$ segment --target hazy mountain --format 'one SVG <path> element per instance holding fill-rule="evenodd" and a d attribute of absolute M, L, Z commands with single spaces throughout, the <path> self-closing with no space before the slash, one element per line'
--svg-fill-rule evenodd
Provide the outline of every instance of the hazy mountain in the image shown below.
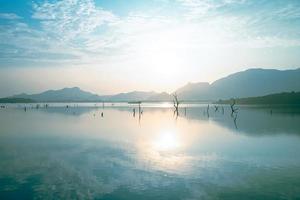
<path fill-rule="evenodd" d="M 173 99 L 173 97 L 169 94 L 165 92 L 161 92 L 163 93 L 160 93 L 153 95 L 146 99 L 148 101 L 172 101 Z"/>
<path fill-rule="evenodd" d="M 12 96 L 8 98 L 3 98 L 3 100 L 10 99 L 29 99 L 38 102 L 76 102 L 107 101 L 146 101 L 149 97 L 154 97 L 160 94 L 155 92 L 150 92 L 136 91 L 125 93 L 121 93 L 114 95 L 107 95 L 99 96 L 99 95 L 84 91 L 77 87 L 72 87 L 74 88 L 65 88 L 58 90 L 50 90 L 37 94 L 31 94 L 31 95 L 23 93 L 21 94 Z"/>
<path fill-rule="evenodd" d="M 275 93 L 298 91 L 300 91 L 300 68 L 293 70 L 284 70 L 262 69 L 251 69 L 233 74 L 215 81 L 211 84 L 203 82 L 195 83 L 190 83 L 176 90 L 179 100 L 212 100 L 249 97 L 258 96 L 262 96 Z M 24 94 L 16 95 L 9 98 L 28 99 L 39 102 L 60 102 L 75 101 L 79 102 L 86 101 L 90 102 L 93 101 L 169 101 L 173 98 L 167 93 L 163 93 L 136 91 L 125 93 L 121 93 L 114 95 L 107 95 L 99 96 L 99 95 L 84 91 L 77 87 L 67 88 L 59 90 L 49 90 L 39 94 L 31 94 L 33 95 Z"/>
<path fill-rule="evenodd" d="M 220 79 L 216 81 L 211 84 L 205 83 L 190 83 L 176 91 L 180 99 L 189 100 L 212 100 L 232 98 L 236 98 L 257 96 L 261 96 L 270 94 L 275 93 L 296 91 L 300 91 L 300 68 L 293 70 L 285 70 L 263 69 L 251 69 L 244 71 L 232 74 L 226 77 Z"/>
<path fill-rule="evenodd" d="M 203 94 L 207 94 L 206 95 L 210 92 L 210 84 L 206 82 L 200 82 L 198 83 L 189 83 L 182 87 L 176 90 L 176 94 L 178 95 L 179 99 L 189 100 L 193 100 L 208 99 L 206 98 L 202 98 L 204 97 Z"/>
<path fill-rule="evenodd" d="M 98 101 L 101 99 L 98 95 L 88 92 L 84 91 L 77 87 L 72 87 L 74 88 L 65 88 L 58 90 L 50 90 L 37 94 L 27 95 L 29 94 L 22 94 L 13 96 L 10 98 L 18 98 L 31 99 L 38 102 L 58 102 L 77 101 Z"/>
<path fill-rule="evenodd" d="M 132 91 L 134 92 L 122 93 L 121 93 L 114 95 L 101 96 L 102 99 L 106 101 L 143 101 L 147 100 L 150 97 L 155 95 L 159 93 L 157 93 L 152 91 L 150 92 L 136 91 Z"/>

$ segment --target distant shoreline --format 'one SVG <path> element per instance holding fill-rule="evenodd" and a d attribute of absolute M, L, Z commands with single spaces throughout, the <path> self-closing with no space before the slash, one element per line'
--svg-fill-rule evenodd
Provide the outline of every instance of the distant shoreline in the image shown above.
<path fill-rule="evenodd" d="M 279 93 L 262 96 L 256 97 L 238 98 L 234 98 L 236 104 L 239 105 L 300 105 L 300 92 L 282 92 L 284 93 Z M 117 101 L 116 100 L 112 101 L 106 100 L 108 101 L 100 101 L 102 100 L 97 101 L 75 100 L 53 101 L 37 101 L 32 99 L 26 98 L 0 98 L 0 103 L 45 103 L 43 104 L 52 103 L 126 103 L 131 104 L 154 103 L 169 103 L 173 104 L 173 101 L 154 101 L 149 100 L 139 101 L 140 100 L 134 101 L 127 101 L 123 100 Z M 216 101 L 208 100 L 181 100 L 180 103 L 183 104 L 195 104 L 199 103 L 208 104 L 230 104 L 234 101 L 231 99 L 221 100 Z"/>
<path fill-rule="evenodd" d="M 256 97 L 238 98 L 234 99 L 236 104 L 239 105 L 300 105 L 300 92 L 282 92 L 284 93 L 279 93 L 262 96 Z M 231 104 L 233 101 L 233 99 L 228 99 L 226 100 L 220 100 L 215 102 L 215 104 Z"/>

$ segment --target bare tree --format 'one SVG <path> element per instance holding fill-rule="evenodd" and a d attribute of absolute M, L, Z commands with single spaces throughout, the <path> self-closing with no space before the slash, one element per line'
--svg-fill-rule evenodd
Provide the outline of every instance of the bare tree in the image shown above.
<path fill-rule="evenodd" d="M 214 104 L 215 111 L 216 113 L 219 109 L 219 106 L 215 105 Z"/>
<path fill-rule="evenodd" d="M 140 116 L 141 114 L 141 102 L 137 102 L 138 104 L 138 110 Z"/>
<path fill-rule="evenodd" d="M 232 103 L 230 104 L 231 112 L 231 116 L 233 119 L 236 130 L 237 128 L 237 121 L 238 113 L 237 115 L 238 108 L 235 107 L 236 102 L 235 99 L 232 99 Z"/>
<path fill-rule="evenodd" d="M 231 112 L 232 117 L 234 113 L 237 113 L 238 109 L 239 108 L 235 108 L 236 101 L 234 100 L 236 99 L 232 99 L 232 103 L 230 104 Z"/>
<path fill-rule="evenodd" d="M 175 110 L 174 111 L 174 115 L 176 112 L 177 117 L 179 114 L 179 107 L 180 101 L 179 103 L 178 97 L 176 93 L 174 93 L 173 96 L 173 103 Z"/>
<path fill-rule="evenodd" d="M 141 107 L 141 103 L 143 102 L 139 101 L 138 104 L 139 120 L 139 125 L 141 125 L 141 117 L 143 112 Z"/>

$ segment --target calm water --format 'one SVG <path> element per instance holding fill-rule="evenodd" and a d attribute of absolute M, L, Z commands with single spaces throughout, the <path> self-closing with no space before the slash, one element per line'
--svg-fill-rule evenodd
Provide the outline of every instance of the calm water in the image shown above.
<path fill-rule="evenodd" d="M 206 112 L 206 105 L 192 104 L 180 109 L 180 114 L 177 118 L 173 114 L 173 109 L 167 104 L 151 104 L 143 105 L 143 114 L 139 116 L 137 107 L 135 116 L 133 116 L 133 107 L 125 104 L 117 104 L 103 108 L 100 103 L 97 109 L 94 104 L 81 104 L 66 108 L 64 104 L 53 104 L 48 108 L 33 109 L 29 107 L 25 113 L 22 105 L 10 105 L 4 109 L 0 109 L 0 199 L 166 199 L 300 199 L 300 109 L 283 107 L 272 108 L 264 107 L 240 107 L 236 121 L 230 116 L 229 108 L 215 112 L 212 105 L 208 116 Z"/>

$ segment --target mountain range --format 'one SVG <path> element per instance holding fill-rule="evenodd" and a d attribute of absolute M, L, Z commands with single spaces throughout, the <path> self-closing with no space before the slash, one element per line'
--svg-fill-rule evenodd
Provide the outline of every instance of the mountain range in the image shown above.
<path fill-rule="evenodd" d="M 228 76 L 217 80 L 210 84 L 206 82 L 190 83 L 176 90 L 175 92 L 180 100 L 189 101 L 197 101 L 214 100 L 234 98 L 241 98 L 267 95 L 269 94 L 285 92 L 300 91 L 300 68 L 291 70 L 286 70 L 264 69 L 257 68 L 253 69 L 250 69 L 232 74 Z M 50 90 L 37 94 L 26 94 L 24 93 L 5 98 L 12 99 L 29 99 L 38 102 L 79 102 L 110 101 L 114 102 L 131 101 L 172 101 L 172 96 L 165 92 L 159 93 L 152 91 L 148 92 L 136 91 L 125 93 L 121 93 L 113 95 L 99 95 L 84 91 L 77 87 L 73 87 L 71 88 L 65 88 L 58 90 Z"/>
<path fill-rule="evenodd" d="M 116 102 L 139 101 L 159 101 L 164 100 L 171 101 L 171 96 L 166 93 L 157 93 L 152 91 L 150 92 L 136 91 L 125 93 L 121 93 L 114 95 L 102 95 L 102 96 L 85 91 L 82 90 L 78 87 L 73 87 L 71 88 L 65 88 L 58 90 L 50 90 L 37 94 L 31 94 L 31 95 L 23 93 L 18 95 L 13 96 L 4 98 L 3 99 L 7 100 L 12 99 L 16 99 L 12 102 L 16 101 L 19 102 L 23 100 L 28 100 L 26 101 L 32 100 L 36 102 L 92 102 L 107 101 Z M 168 99 L 164 98 L 164 96 L 170 97 Z"/>
<path fill-rule="evenodd" d="M 300 68 L 292 70 L 285 70 L 265 69 L 261 69 L 257 68 L 255 69 L 250 69 L 232 74 L 228 76 L 215 81 L 211 84 L 207 83 L 190 83 L 177 90 L 176 92 L 181 99 L 194 100 L 213 100 L 233 98 L 243 98 L 248 97 L 261 96 L 276 93 L 298 91 L 300 91 Z"/>

